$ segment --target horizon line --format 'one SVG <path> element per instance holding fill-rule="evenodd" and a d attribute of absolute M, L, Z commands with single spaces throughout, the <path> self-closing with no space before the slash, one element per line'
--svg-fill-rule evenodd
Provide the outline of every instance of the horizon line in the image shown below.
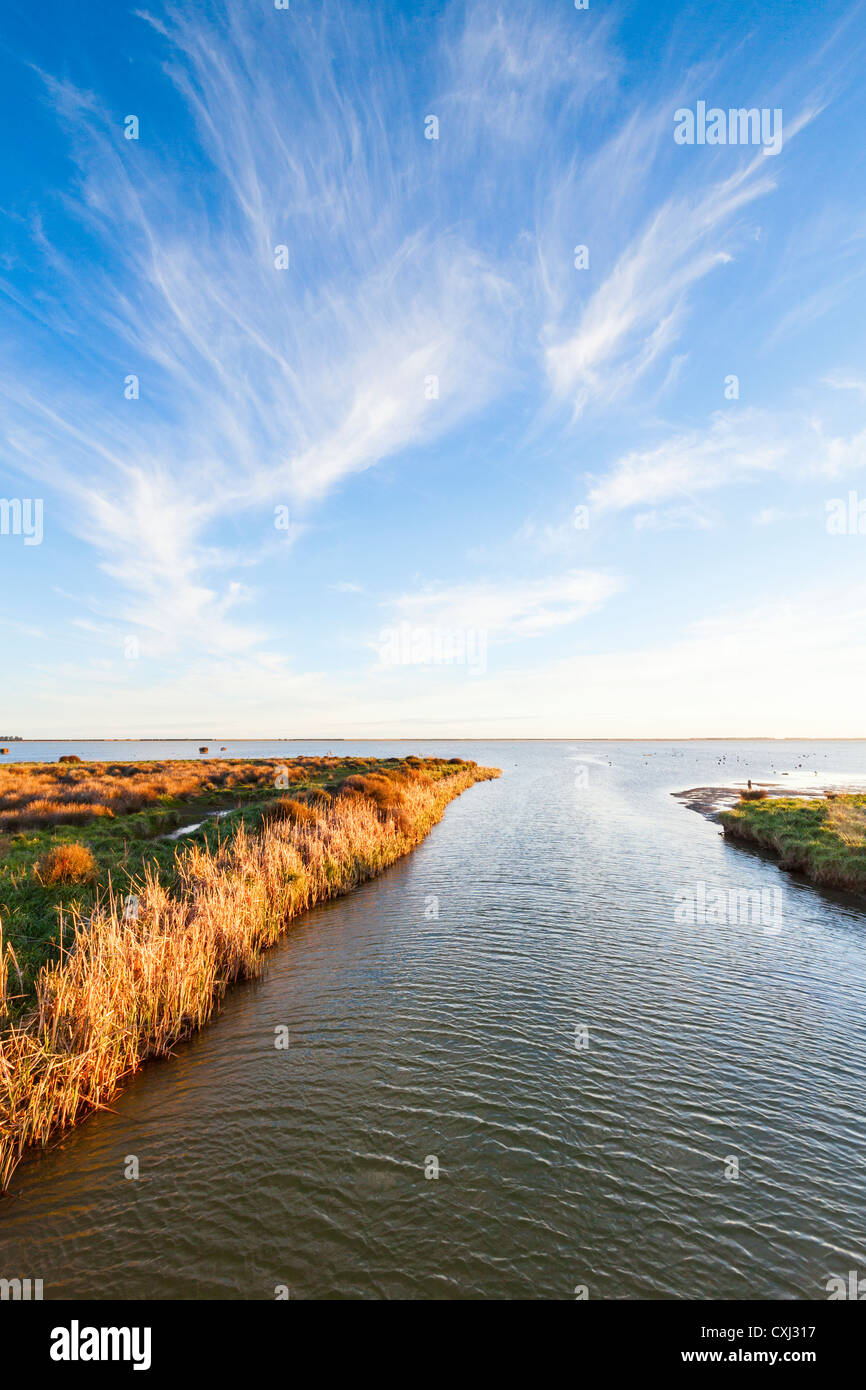
<path fill-rule="evenodd" d="M 219 736 L 209 735 L 135 736 L 127 735 L 112 737 L 86 735 L 74 736 L 4 736 L 9 743 L 142 743 L 150 742 L 176 743 L 209 741 L 214 744 L 224 737 L 231 743 L 248 742 L 294 743 L 299 742 L 361 743 L 454 742 L 618 742 L 653 742 L 668 743 L 691 742 L 851 742 L 866 741 L 866 735 L 843 736 L 839 735 L 699 735 L 695 736 L 621 735 L 597 736 L 565 735 L 535 736 L 472 735 L 446 736 L 418 734 L 414 735 L 352 736 L 328 736 L 314 735 L 296 736 Z"/>

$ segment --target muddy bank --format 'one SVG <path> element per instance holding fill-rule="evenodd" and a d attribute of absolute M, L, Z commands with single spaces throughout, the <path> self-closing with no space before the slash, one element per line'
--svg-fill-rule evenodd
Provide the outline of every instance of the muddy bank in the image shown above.
<path fill-rule="evenodd" d="M 736 806 L 749 786 L 748 780 L 731 785 L 698 787 L 671 793 L 674 798 L 682 802 L 688 809 L 696 811 L 714 821 L 719 821 L 719 814 Z M 862 793 L 866 792 L 866 784 L 842 786 L 829 781 L 817 785 L 815 781 L 787 780 L 774 782 L 752 780 L 751 785 L 752 790 L 763 790 L 768 798 L 824 798 L 829 794 L 838 795 Z"/>

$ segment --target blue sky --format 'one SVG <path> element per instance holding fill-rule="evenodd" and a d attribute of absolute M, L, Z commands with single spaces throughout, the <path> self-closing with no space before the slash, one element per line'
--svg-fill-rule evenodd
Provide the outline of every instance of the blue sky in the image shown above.
<path fill-rule="evenodd" d="M 4 732 L 48 735 L 535 736 L 863 735 L 866 533 L 828 529 L 828 505 L 866 488 L 865 10 L 849 4 L 486 4 L 187 3 L 132 7 L 56 3 L 8 8 L 2 34 L 0 497 L 42 502 L 42 542 L 17 534 L 12 509 L 1 542 Z M 676 143 L 675 112 L 706 107 L 782 111 L 782 146 Z"/>

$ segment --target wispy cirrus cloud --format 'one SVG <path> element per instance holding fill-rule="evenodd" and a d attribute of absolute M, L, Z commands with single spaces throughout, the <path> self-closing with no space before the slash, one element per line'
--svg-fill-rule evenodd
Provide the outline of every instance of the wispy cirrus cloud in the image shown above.
<path fill-rule="evenodd" d="M 731 260 L 737 232 L 731 225 L 736 213 L 776 186 L 763 161 L 754 160 L 744 169 L 695 196 L 669 199 L 654 211 L 637 237 L 625 248 L 612 269 L 582 307 L 573 326 L 560 322 L 547 328 L 546 362 L 553 390 L 560 398 L 569 400 L 576 416 L 592 401 L 611 401 L 640 377 L 677 342 L 684 325 L 688 293 L 699 281 Z"/>
<path fill-rule="evenodd" d="M 859 395 L 866 396 L 866 379 L 851 372 L 836 371 L 828 374 L 824 379 L 824 384 L 834 390 L 843 391 L 851 391 Z"/>
<path fill-rule="evenodd" d="M 364 17 L 300 16 L 277 31 L 282 16 L 215 4 L 206 17 L 189 8 L 144 17 L 164 40 L 167 76 L 186 105 L 206 167 L 192 185 L 167 129 L 143 115 L 140 141 L 124 141 L 120 121 L 91 93 L 46 76 L 46 92 L 73 142 L 78 175 L 63 202 L 82 254 L 74 255 L 46 230 L 38 238 L 56 293 L 40 298 L 40 319 L 68 348 L 70 363 L 53 382 L 39 364 L 26 371 L 11 365 L 6 384 L 7 445 L 17 466 L 50 481 L 69 501 L 68 523 L 97 550 L 104 570 L 128 595 L 123 620 L 146 625 L 169 646 L 192 629 L 216 646 L 248 645 L 260 635 L 228 618 L 238 596 L 230 554 L 208 539 L 221 520 L 282 503 L 302 512 L 349 476 L 413 445 L 434 441 L 489 400 L 507 372 L 513 293 L 501 269 L 460 232 L 429 217 L 422 121 L 408 106 L 402 75 Z M 343 65 L 338 42 L 354 24 L 359 47 L 382 62 Z M 140 399 L 122 401 L 122 382 L 132 372 L 140 379 Z"/>
<path fill-rule="evenodd" d="M 846 472 L 862 465 L 863 435 L 830 427 L 814 404 L 825 365 L 789 378 L 798 410 L 732 408 L 694 426 L 707 380 L 732 358 L 755 402 L 774 388 L 756 369 L 749 296 L 769 284 L 756 338 L 775 317 L 792 329 L 851 293 L 860 239 L 851 213 L 843 254 L 827 268 L 820 247 L 845 222 L 832 207 L 797 254 L 800 227 L 790 210 L 787 144 L 816 108 L 785 124 L 786 150 L 777 161 L 744 151 L 675 151 L 671 117 L 708 69 L 641 63 L 603 15 L 541 4 L 453 3 L 437 9 L 362 6 L 273 8 L 156 0 L 142 23 L 140 141 L 123 141 L 121 111 L 90 82 L 40 78 L 71 151 L 72 171 L 57 197 L 53 164 L 20 246 L 0 255 L 0 275 L 18 330 L 14 351 L 1 349 L 6 463 L 54 491 L 53 525 L 69 530 L 97 560 L 89 593 L 83 565 L 69 582 L 102 662 L 130 629 L 164 665 L 149 687 L 158 706 L 217 709 L 205 682 L 237 702 L 265 690 L 271 712 L 298 698 L 317 710 L 343 650 L 333 592 L 318 622 L 315 587 L 344 593 L 354 641 L 381 593 L 401 594 L 386 611 L 418 625 L 483 628 L 502 643 L 562 632 L 606 603 L 624 582 L 606 571 L 574 571 L 611 538 L 595 517 L 632 511 L 643 532 L 712 525 L 709 498 L 731 485 Z M 747 44 L 710 61 L 725 83 Z M 548 680 L 516 676 L 510 689 L 524 702 Z M 516 435 L 547 430 L 536 453 L 510 449 Z M 592 273 L 574 270 L 572 246 L 589 243 Z M 297 660 L 329 669 L 307 683 L 293 673 Z M 573 504 L 589 502 L 591 525 L 575 529 Z M 127 374 L 139 376 L 140 398 L 122 399 Z M 440 120 L 439 141 L 423 138 L 429 112 Z M 291 512 L 287 530 L 274 530 L 275 505 Z M 408 579 L 422 563 L 443 582 Z M 137 678 L 124 668 L 110 698 Z M 486 564 L 507 579 L 474 579 Z M 676 403 L 697 385 L 678 423 Z M 696 309 L 712 308 L 712 334 Z M 16 208 L 5 225 L 29 222 Z M 308 618 L 302 641 L 289 629 Z"/>
<path fill-rule="evenodd" d="M 649 448 L 630 451 L 618 459 L 605 474 L 598 477 L 589 493 L 589 504 L 598 511 L 614 511 L 684 499 L 692 502 L 696 495 L 757 480 L 784 470 L 786 478 L 838 477 L 866 465 L 866 430 L 853 435 L 835 435 L 819 417 L 791 413 L 783 416 L 767 411 L 749 409 L 732 413 L 720 411 L 713 414 L 706 428 L 676 433 Z"/>
<path fill-rule="evenodd" d="M 572 570 L 564 574 L 519 582 L 482 582 L 448 586 L 433 586 L 395 598 L 387 605 L 398 618 L 419 626 L 442 629 L 473 629 L 486 631 L 490 638 L 505 641 L 534 637 L 574 623 L 600 607 L 624 586 L 620 577 L 600 571 Z"/>
<path fill-rule="evenodd" d="M 590 505 L 598 510 L 617 510 L 686 497 L 754 476 L 776 468 L 785 456 L 786 446 L 777 437 L 770 421 L 756 411 L 734 416 L 717 412 L 704 432 L 696 430 L 677 434 L 650 448 L 631 451 L 623 456 L 595 484 L 589 492 Z"/>
<path fill-rule="evenodd" d="M 569 216 L 571 240 L 587 247 L 593 274 L 574 269 L 567 291 L 561 269 L 558 278 L 548 270 L 553 251 L 549 235 L 543 242 L 542 273 L 551 311 L 542 333 L 545 363 L 552 391 L 578 418 L 590 404 L 608 406 L 627 393 L 657 364 L 667 363 L 666 386 L 680 369 L 672 350 L 682 336 L 690 313 L 690 295 L 705 278 L 729 264 L 753 232 L 740 216 L 752 203 L 776 190 L 778 178 L 761 155 L 753 156 L 750 150 L 724 151 L 736 160 L 733 171 L 720 176 L 720 161 L 709 160 L 705 171 L 689 166 L 689 180 L 677 179 L 670 166 L 672 115 L 678 102 L 669 93 L 653 107 L 636 111 L 619 124 L 582 171 L 574 166 L 548 199 L 547 218 L 562 241 Z M 785 139 L 789 143 L 821 110 L 814 103 L 786 124 Z M 650 182 L 651 173 L 657 173 L 656 187 L 674 190 L 658 198 Z M 611 259 L 611 243 L 620 237 L 618 253 Z M 576 287 L 586 276 L 586 293 L 578 295 Z M 598 278 L 600 264 L 612 266 Z"/>

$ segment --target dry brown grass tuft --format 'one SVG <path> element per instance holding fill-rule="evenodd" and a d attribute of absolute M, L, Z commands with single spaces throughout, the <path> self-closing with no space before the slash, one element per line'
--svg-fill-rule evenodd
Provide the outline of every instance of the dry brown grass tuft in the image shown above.
<path fill-rule="evenodd" d="M 8 1016 L 10 1002 L 22 996 L 24 987 L 18 960 L 11 944 L 4 944 L 3 927 L 0 920 L 0 1018 Z M 0 1127 L 0 1190 L 2 1190 L 3 1180 L 2 1127 Z M 18 994 L 10 993 L 9 983 L 13 969 L 17 978 Z M 0 1066 L 2 1066 L 2 1055 L 0 1055 Z"/>
<path fill-rule="evenodd" d="M 268 807 L 264 815 L 265 822 L 289 821 L 297 824 L 314 823 L 318 820 L 317 812 L 314 807 L 302 801 L 286 797 L 280 797 Z"/>
<path fill-rule="evenodd" d="M 92 882 L 98 877 L 98 865 L 89 847 L 76 843 L 58 845 L 51 849 L 39 865 L 39 876 L 45 884 L 60 883 L 83 883 Z"/>
<path fill-rule="evenodd" d="M 34 828 L 45 825 L 83 824 L 100 817 L 111 817 L 114 813 L 111 807 L 103 802 L 79 801 L 75 800 L 65 801 L 37 798 L 21 809 L 0 812 L 0 829 L 7 830 Z"/>
<path fill-rule="evenodd" d="M 86 763 L 74 764 L 13 764 L 0 767 L 0 831 L 27 829 L 53 824 L 84 823 L 96 817 L 129 814 L 157 802 L 161 798 L 188 798 L 208 789 L 216 790 L 273 784 L 275 765 L 272 761 L 213 760 L 206 763 L 183 761 L 137 764 Z M 308 774 L 304 769 L 291 766 L 287 769 L 289 780 L 303 780 Z"/>
<path fill-rule="evenodd" d="M 400 832 L 406 833 L 409 826 L 409 818 L 406 806 L 406 792 L 419 779 L 419 773 L 414 769 L 405 772 L 398 769 L 390 769 L 385 772 L 376 772 L 368 774 L 355 774 L 345 780 L 341 791 L 344 796 L 358 795 L 371 799 L 376 806 L 380 819 L 384 822 L 392 821 Z"/>

